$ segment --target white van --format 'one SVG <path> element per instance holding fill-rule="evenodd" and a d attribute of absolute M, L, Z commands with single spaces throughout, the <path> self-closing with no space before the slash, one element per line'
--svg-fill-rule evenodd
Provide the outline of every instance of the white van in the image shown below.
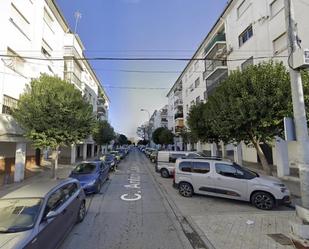
<path fill-rule="evenodd" d="M 185 158 L 190 158 L 201 157 L 202 155 L 195 151 L 159 151 L 158 154 L 156 166 L 156 172 L 160 173 L 163 178 L 167 178 L 171 176 L 173 174 L 175 167 L 175 163 L 178 158 L 187 157 Z"/>

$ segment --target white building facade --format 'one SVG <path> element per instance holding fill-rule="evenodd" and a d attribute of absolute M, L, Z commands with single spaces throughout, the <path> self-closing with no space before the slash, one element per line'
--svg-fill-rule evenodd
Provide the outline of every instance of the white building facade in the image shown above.
<path fill-rule="evenodd" d="M 191 106 L 202 100 L 207 101 L 208 96 L 212 94 L 216 88 L 228 75 L 232 70 L 243 70 L 249 65 L 256 64 L 265 61 L 274 60 L 281 61 L 287 66 L 288 49 L 287 47 L 286 12 L 284 5 L 284 0 L 230 0 L 224 10 L 193 56 L 191 61 L 187 65 L 171 89 L 168 95 L 168 107 L 169 111 L 173 111 L 173 92 L 180 81 L 182 84 L 182 91 L 184 123 L 186 126 L 187 115 Z M 298 36 L 301 41 L 301 48 L 309 48 L 309 24 L 307 16 L 309 12 L 309 2 L 301 0 L 292 0 Z M 255 148 L 241 144 L 240 146 L 234 147 L 232 145 L 224 146 L 221 152 L 226 156 L 226 150 L 238 161 L 241 159 L 251 162 L 259 162 Z M 266 148 L 270 163 L 277 164 L 282 153 L 278 148 L 282 146 L 282 141 L 276 139 L 272 148 Z M 289 163 L 292 168 L 296 160 L 295 145 L 292 141 L 288 145 Z M 208 153 L 216 154 L 217 152 L 213 145 L 197 143 L 194 149 L 201 150 Z M 175 131 L 175 123 L 169 126 Z M 196 61 L 196 58 L 204 59 Z"/>
<path fill-rule="evenodd" d="M 73 34 L 55 2 L 51 0 L 6 0 L 0 2 L 1 13 L 0 18 L 0 24 L 2 35 L 0 39 L 0 48 L 2 56 L 0 62 L 0 172 L 5 174 L 6 181 L 13 177 L 15 181 L 20 181 L 27 176 L 27 172 L 31 171 L 31 167 L 40 163 L 40 152 L 34 148 L 23 136 L 22 132 L 11 116 L 11 111 L 17 104 L 20 95 L 32 78 L 37 78 L 43 73 L 62 78 L 75 85 L 83 94 L 93 106 L 93 110 L 98 119 L 107 120 L 108 116 L 109 100 L 99 80 L 88 61 L 79 59 L 84 58 L 83 53 L 84 47 L 77 34 Z M 70 148 L 63 148 L 59 159 L 73 164 L 77 158 L 85 159 L 92 156 L 96 153 L 96 145 L 90 137 L 83 144 L 75 145 Z M 36 60 L 26 57 L 32 57 L 45 59 L 52 58 L 61 58 L 64 60 Z"/>

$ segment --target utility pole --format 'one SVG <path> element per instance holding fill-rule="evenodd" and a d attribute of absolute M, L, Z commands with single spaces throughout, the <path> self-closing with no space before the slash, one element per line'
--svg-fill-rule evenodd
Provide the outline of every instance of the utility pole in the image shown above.
<path fill-rule="evenodd" d="M 289 56 L 288 58 L 289 70 L 291 81 L 291 87 L 295 128 L 296 133 L 298 166 L 299 170 L 301 189 L 301 206 L 296 207 L 297 216 L 301 219 L 301 224 L 290 224 L 292 225 L 291 229 L 293 233 L 293 239 L 299 242 L 303 239 L 309 239 L 309 227 L 308 223 L 309 211 L 309 140 L 306 114 L 302 81 L 300 69 L 294 69 L 293 57 L 294 53 L 301 49 L 299 39 L 297 35 L 297 26 L 295 20 L 293 0 L 284 0 L 285 8 L 286 25 L 288 37 L 288 50 Z"/>

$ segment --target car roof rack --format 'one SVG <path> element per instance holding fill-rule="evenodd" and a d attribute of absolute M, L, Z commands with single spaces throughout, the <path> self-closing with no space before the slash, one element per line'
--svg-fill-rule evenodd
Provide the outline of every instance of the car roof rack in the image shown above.
<path fill-rule="evenodd" d="M 222 158 L 220 157 L 204 156 L 196 157 L 185 156 L 180 158 L 185 159 L 195 159 L 204 160 L 202 159 L 207 160 L 211 160 L 222 161 L 224 160 L 229 161 L 229 159 Z"/>

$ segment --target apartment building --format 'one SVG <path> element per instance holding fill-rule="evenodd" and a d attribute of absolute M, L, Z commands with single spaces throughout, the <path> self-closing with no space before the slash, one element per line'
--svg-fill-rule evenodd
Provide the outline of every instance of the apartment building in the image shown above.
<path fill-rule="evenodd" d="M 83 53 L 85 49 L 78 35 L 71 32 L 70 28 L 57 5 L 53 0 L 8 0 L 0 2 L 1 15 L 0 20 L 2 35 L 0 39 L 0 50 L 2 55 L 15 56 L 13 57 L 1 57 L 0 64 L 0 172 L 5 173 L 7 181 L 11 180 L 20 181 L 31 174 L 33 167 L 40 164 L 41 152 L 33 147 L 23 136 L 23 132 L 12 118 L 11 111 L 17 104 L 20 95 L 32 78 L 37 78 L 43 73 L 56 76 L 66 80 L 79 89 L 92 105 L 95 115 L 102 120 L 107 120 L 108 116 L 109 100 L 94 71 L 87 60 L 78 60 L 84 57 Z M 90 136 L 86 141 L 77 145 L 72 145 L 72 148 L 61 148 L 60 160 L 73 163 L 78 158 L 85 159 L 94 155 L 98 149 Z M 45 58 L 62 58 L 65 60 L 34 60 L 26 57 Z"/>
<path fill-rule="evenodd" d="M 168 95 L 169 111 L 173 111 L 173 92 L 181 82 L 182 90 L 184 126 L 186 124 L 187 114 L 191 106 L 202 100 L 207 101 L 208 96 L 212 94 L 216 88 L 228 75 L 232 70 L 243 70 L 249 65 L 256 64 L 265 61 L 274 60 L 281 61 L 287 66 L 288 51 L 287 47 L 286 12 L 284 5 L 284 0 L 230 0 L 214 25 L 193 56 L 191 61 L 187 65 L 171 89 Z M 309 2 L 301 0 L 292 0 L 294 8 L 295 22 L 297 26 L 298 37 L 301 41 L 300 47 L 304 48 L 309 48 L 309 23 L 305 16 L 309 10 Z M 223 154 L 226 150 L 234 152 L 234 158 L 243 157 L 244 160 L 251 162 L 257 162 L 259 161 L 255 148 L 241 144 L 240 146 L 234 147 L 230 144 L 221 151 Z M 276 164 L 281 153 L 278 149 L 283 141 L 278 139 L 272 148 L 264 148 L 270 162 Z M 294 165 L 295 157 L 295 145 L 292 141 L 288 143 L 289 159 L 290 165 Z M 213 145 L 198 143 L 195 149 L 216 153 Z M 175 123 L 169 127 L 175 130 Z M 205 59 L 198 62 L 194 59 Z M 200 68 L 201 72 L 196 68 Z"/>

